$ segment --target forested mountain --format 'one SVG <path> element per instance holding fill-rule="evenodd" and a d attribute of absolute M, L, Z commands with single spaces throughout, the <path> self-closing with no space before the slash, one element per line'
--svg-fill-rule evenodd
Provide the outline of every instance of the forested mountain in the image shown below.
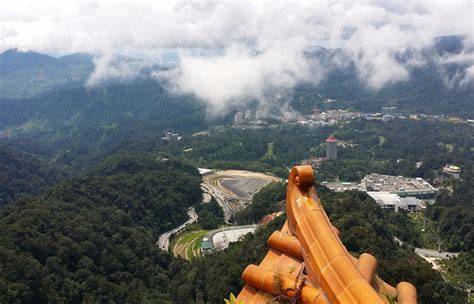
<path fill-rule="evenodd" d="M 411 60 L 423 63 L 421 64 L 407 65 L 410 79 L 393 83 L 389 83 L 379 89 L 371 89 L 363 78 L 359 77 L 356 65 L 343 49 L 326 49 L 320 48 L 309 55 L 320 60 L 327 74 L 318 85 L 301 85 L 295 89 L 294 100 L 294 105 L 296 109 L 303 112 L 316 104 L 321 107 L 325 107 L 322 101 L 327 98 L 338 99 L 337 106 L 353 108 L 361 111 L 380 112 L 382 106 L 396 106 L 401 112 L 413 112 L 457 115 L 465 117 L 474 117 L 474 107 L 472 103 L 474 99 L 474 83 L 461 83 L 462 75 L 466 74 L 467 65 L 453 62 L 448 64 L 443 63 L 443 56 L 461 54 L 462 50 L 463 38 L 456 36 L 438 37 L 431 49 L 416 57 L 408 51 L 399 55 L 398 60 L 405 64 Z"/>
<path fill-rule="evenodd" d="M 237 293 L 243 285 L 239 277 L 247 264 L 259 262 L 268 249 L 265 242 L 271 232 L 281 227 L 285 217 L 281 217 L 266 228 L 246 237 L 243 242 L 234 244 L 226 250 L 189 262 L 174 258 L 168 253 L 160 251 L 156 245 L 157 234 L 185 220 L 185 208 L 200 202 L 199 178 L 195 169 L 176 161 L 166 161 L 153 155 L 115 156 L 98 167 L 94 175 L 78 177 L 61 183 L 43 195 L 33 198 L 23 198 L 0 210 L 0 264 L 5 266 L 0 274 L 1 302 L 42 303 L 64 302 L 73 303 L 96 302 L 135 303 L 219 303 L 232 292 Z M 367 195 L 353 192 L 335 194 L 319 187 L 318 192 L 334 225 L 341 230 L 343 241 L 353 254 L 369 252 L 377 257 L 380 264 L 379 273 L 391 284 L 405 279 L 417 285 L 420 300 L 427 303 L 464 303 L 464 294 L 448 283 L 424 261 L 409 249 L 400 247 L 393 240 L 393 236 L 406 228 L 402 223 L 408 219 L 402 214 L 391 214 L 380 209 Z M 271 194 L 267 198 L 280 200 L 281 190 Z M 392 225 L 385 222 L 384 217 L 392 217 Z"/>
<path fill-rule="evenodd" d="M 267 238 L 285 223 L 287 177 L 294 166 L 305 164 L 313 166 L 318 196 L 347 250 L 356 258 L 364 251 L 377 257 L 377 273 L 391 285 L 405 280 L 416 286 L 419 303 L 466 303 L 474 280 L 474 41 L 472 5 L 469 1 L 305 1 L 132 1 L 65 1 L 5 0 L 0 6 L 0 304 L 19 303 L 37 304 L 220 303 L 243 288 L 242 272 L 248 264 L 258 264 L 268 251 Z M 433 184 L 433 199 L 422 198 L 416 212 L 391 212 L 381 208 L 367 193 L 357 191 L 331 192 L 326 186 L 335 181 L 352 186 L 371 173 L 413 178 Z M 231 240 L 227 228 L 268 220 L 277 212 L 281 215 L 231 244 L 213 244 L 215 252 L 199 251 L 205 237 L 221 235 L 215 229 L 224 230 L 224 242 Z M 281 179 L 258 188 L 263 179 L 248 172 L 224 175 L 224 169 L 253 171 Z M 459 252 L 456 258 L 438 254 L 444 261 L 426 262 L 422 248 L 435 256 L 437 250 Z M 303 268 L 295 283 L 294 298 L 280 301 L 299 302 L 298 282 L 305 273 Z M 233 194 L 254 194 L 251 200 L 241 201 Z M 409 193 L 409 188 L 397 182 L 394 187 Z M 337 138 L 337 143 L 328 145 L 330 135 Z M 229 207 L 233 216 L 225 221 Z M 337 157 L 327 156 L 335 149 Z"/>
<path fill-rule="evenodd" d="M 93 71 L 94 65 L 92 61 L 92 56 L 85 54 L 73 54 L 57 58 L 42 54 L 33 52 L 23 52 L 13 49 L 0 54 L 0 98 L 20 98 L 31 97 L 44 92 L 61 88 L 82 86 L 89 75 Z"/>
<path fill-rule="evenodd" d="M 196 169 L 172 160 L 164 161 L 151 155 L 139 157 L 116 156 L 105 163 L 97 170 L 97 175 L 79 177 L 63 182 L 41 196 L 21 199 L 0 210 L 0 264 L 2 268 L 0 275 L 0 303 L 59 303 L 110 302 L 121 303 L 166 302 L 170 298 L 168 289 L 173 270 L 170 255 L 159 250 L 156 244 L 158 234 L 185 221 L 187 208 L 201 201 L 200 178 Z"/>
<path fill-rule="evenodd" d="M 48 129 L 46 128 L 61 127 L 70 128 L 94 125 L 108 125 L 129 120 L 134 120 L 160 124 L 164 127 L 182 125 L 182 129 L 193 129 L 202 124 L 203 116 L 203 106 L 189 97 L 181 97 L 168 94 L 164 88 L 158 83 L 150 80 L 131 84 L 113 85 L 109 87 L 92 89 L 80 88 L 68 89 L 57 91 L 27 99 L 15 100 L 0 100 L 0 106 L 2 110 L 0 114 L 0 129 L 5 129 L 12 132 L 19 131 L 27 131 L 33 128 Z"/>
<path fill-rule="evenodd" d="M 456 183 L 452 193 L 446 190 L 441 191 L 436 200 L 436 204 L 429 206 L 427 213 L 431 219 L 439 223 L 439 230 L 444 242 L 444 246 L 449 249 L 455 251 L 459 251 L 474 252 L 474 171 L 472 167 L 470 168 L 464 168 L 464 172 L 462 175 L 462 180 Z"/>
<path fill-rule="evenodd" d="M 207 128 L 208 123 L 204 106 L 188 96 L 177 96 L 168 94 L 161 85 L 154 81 L 150 80 L 130 84 L 112 85 L 108 87 L 91 89 L 77 88 L 58 91 L 28 99 L 14 100 L 0 100 L 0 134 L 22 150 L 54 160 L 67 166 L 79 165 L 84 168 L 84 162 L 93 166 L 125 145 L 129 148 L 143 140 L 152 138 L 158 146 L 165 130 L 169 129 L 179 133 L 199 131 Z"/>
<path fill-rule="evenodd" d="M 458 115 L 466 117 L 473 117 L 474 83 L 462 83 L 468 65 L 454 61 L 446 62 L 446 55 L 462 55 L 464 38 L 459 36 L 446 36 L 436 38 L 432 46 L 418 55 L 407 50 L 397 55 L 397 60 L 409 70 L 409 79 L 386 84 L 379 89 L 371 89 L 359 74 L 353 58 L 346 49 L 334 49 L 316 48 L 305 55 L 309 58 L 316 59 L 321 64 L 326 74 L 318 85 L 302 84 L 296 87 L 289 101 L 295 109 L 303 113 L 316 106 L 325 107 L 323 101 L 329 98 L 338 99 L 337 105 L 365 111 L 379 112 L 382 106 L 397 106 L 400 111 Z M 112 89 L 104 91 L 94 89 L 90 92 L 82 89 L 45 96 L 18 103 L 11 113 L 23 113 L 23 124 L 26 119 L 37 123 L 51 120 L 47 111 L 54 104 L 58 103 L 58 111 L 50 114 L 65 116 L 56 118 L 73 124 L 78 121 L 89 122 L 101 117 L 105 120 L 112 117 L 136 116 L 139 109 L 145 107 L 154 111 L 153 105 L 149 103 L 148 95 L 137 92 L 143 89 L 142 82 L 147 79 L 154 82 L 159 87 L 158 81 L 150 80 L 150 71 L 162 68 L 152 66 L 137 74 L 137 79 L 122 83 L 113 79 L 102 84 L 103 88 L 112 85 Z M 1 99 L 22 99 L 62 88 L 81 87 L 92 72 L 94 67 L 91 56 L 84 54 L 74 54 L 58 58 L 32 52 L 23 53 L 16 50 L 9 50 L 0 54 L 0 106 L 11 107 L 10 102 Z M 162 89 L 158 89 L 150 95 L 152 101 L 157 92 L 175 101 L 192 100 L 189 96 L 182 98 L 165 94 Z M 140 60 L 122 56 L 116 56 L 118 62 Z M 31 104 L 39 107 L 38 111 L 31 112 Z M 131 105 L 137 102 L 136 97 L 142 98 L 135 108 Z M 11 122 L 16 127 L 21 121 Z M 85 116 L 94 112 L 88 120 Z M 70 121 L 72 114 L 78 114 Z M 57 99 L 66 99 L 59 103 Z M 98 103 L 98 98 L 104 102 Z"/>
<path fill-rule="evenodd" d="M 16 151 L 0 143 L 0 207 L 21 197 L 27 195 L 34 195 L 46 190 L 50 186 L 54 183 L 59 181 L 65 174 L 58 169 L 60 168 L 55 168 L 39 160 L 18 151 Z"/>

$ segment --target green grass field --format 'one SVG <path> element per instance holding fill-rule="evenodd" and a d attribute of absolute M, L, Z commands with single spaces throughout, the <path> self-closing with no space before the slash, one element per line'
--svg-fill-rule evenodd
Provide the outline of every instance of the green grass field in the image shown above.
<path fill-rule="evenodd" d="M 191 260 L 196 257 L 200 255 L 200 244 L 203 238 L 210 231 L 204 230 L 198 230 L 196 231 L 192 231 L 184 233 L 177 237 L 177 242 L 172 246 L 174 255 L 176 256 L 180 256 L 188 260 Z"/>

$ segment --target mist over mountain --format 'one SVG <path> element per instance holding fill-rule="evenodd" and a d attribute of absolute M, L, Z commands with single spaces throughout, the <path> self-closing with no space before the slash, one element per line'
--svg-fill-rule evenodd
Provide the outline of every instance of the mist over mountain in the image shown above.
<path fill-rule="evenodd" d="M 398 55 L 399 62 L 408 66 L 409 79 L 387 84 L 379 89 L 374 89 L 368 86 L 366 81 L 358 75 L 357 66 L 346 53 L 344 49 L 331 50 L 320 48 L 308 55 L 319 59 L 328 73 L 317 85 L 301 85 L 295 89 L 295 96 L 304 96 L 309 101 L 303 106 L 311 106 L 310 100 L 320 100 L 315 94 L 320 94 L 325 98 L 336 99 L 342 101 L 341 105 L 359 110 L 377 112 L 384 106 L 397 106 L 401 111 L 426 113 L 458 115 L 472 118 L 474 114 L 474 107 L 472 103 L 474 99 L 474 84 L 462 82 L 464 78 L 469 72 L 469 65 L 463 62 L 452 61 L 447 63 L 443 60 L 449 56 L 464 56 L 462 48 L 464 39 L 458 36 L 437 37 L 432 48 L 426 50 L 421 54 L 415 54 L 408 50 Z M 415 61 L 420 62 L 416 64 L 409 64 Z M 298 110 L 303 110 L 300 104 Z"/>
<path fill-rule="evenodd" d="M 474 56 L 474 1 L 386 0 L 336 1 L 233 1 L 77 0 L 3 1 L 0 10 L 0 303 L 221 303 L 244 289 L 244 268 L 255 263 L 274 273 L 271 302 L 302 302 L 308 286 L 320 286 L 316 301 L 333 301 L 360 293 L 360 300 L 374 288 L 386 303 L 402 302 L 402 294 L 423 303 L 466 304 L 474 282 L 474 123 Z M 285 223 L 285 195 L 289 171 L 301 164 L 312 165 L 318 197 L 331 223 L 313 223 L 317 218 L 290 219 L 281 232 L 317 227 L 322 234 L 296 233 L 294 241 L 315 244 L 300 264 L 300 255 L 288 252 L 267 248 L 266 240 Z M 319 264 L 320 253 L 345 252 L 353 256 L 331 258 L 329 272 Z M 376 273 L 392 286 L 404 281 L 394 293 L 376 277 L 371 281 L 366 271 Z M 365 288 L 354 288 L 352 279 L 358 273 L 367 280 Z M 280 275 L 294 281 L 281 297 Z M 247 232 L 249 223 L 261 226 L 237 241 L 236 233 Z M 359 258 L 357 268 L 347 270 L 344 265 L 351 257 Z M 309 180 L 295 182 L 305 196 Z M 384 191 L 378 200 L 373 199 L 369 189 Z M 321 271 L 321 279 L 310 276 Z"/>
<path fill-rule="evenodd" d="M 243 107 L 256 101 L 259 108 L 282 108 L 281 101 L 274 97 L 284 92 L 284 103 L 301 112 L 308 111 L 326 98 L 338 99 L 347 107 L 363 111 L 379 111 L 382 106 L 396 106 L 403 111 L 411 111 L 472 117 L 473 113 L 474 87 L 473 82 L 466 82 L 470 66 L 465 61 L 451 59 L 466 56 L 464 49 L 465 38 L 458 36 L 437 37 L 433 46 L 419 54 L 409 49 L 398 53 L 397 61 L 407 68 L 408 79 L 388 83 L 376 90 L 360 75 L 358 66 L 346 48 L 330 49 L 317 47 L 306 53 L 301 63 L 318 62 L 317 66 L 306 66 L 324 75 L 313 81 L 301 81 L 294 84 L 294 88 L 276 87 L 266 89 L 263 101 L 254 95 L 251 87 L 246 98 L 233 98 L 228 102 L 221 103 L 221 99 L 234 90 L 223 86 L 224 93 L 214 92 L 210 101 L 190 91 L 182 91 L 183 82 L 176 78 L 173 67 L 148 66 L 144 60 L 123 56 L 112 57 L 113 68 L 101 66 L 100 60 L 94 61 L 92 55 L 76 54 L 56 58 L 38 53 L 9 50 L 0 55 L 2 71 L 0 79 L 0 101 L 3 117 L 0 123 L 0 128 L 17 127 L 27 122 L 44 123 L 51 121 L 67 124 L 100 123 L 114 123 L 118 119 L 139 115 L 136 110 L 149 118 L 156 105 L 150 100 L 171 98 L 175 101 L 188 101 L 206 104 L 207 112 L 225 116 L 234 106 Z M 138 97 L 143 95 L 141 89 L 154 91 L 149 99 L 144 100 Z M 202 65 L 203 77 L 212 72 L 207 70 L 208 66 Z M 96 77 L 108 72 L 108 77 L 99 81 Z M 202 93 L 211 89 L 202 87 Z M 106 92 L 111 93 L 113 97 L 107 96 Z M 194 83 L 190 77 L 187 82 Z M 106 71 L 99 72 L 104 67 Z"/>

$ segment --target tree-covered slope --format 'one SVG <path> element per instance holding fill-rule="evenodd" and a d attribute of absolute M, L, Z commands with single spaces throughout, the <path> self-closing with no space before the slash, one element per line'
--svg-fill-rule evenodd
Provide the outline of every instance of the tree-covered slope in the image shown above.
<path fill-rule="evenodd" d="M 156 81 L 150 80 L 124 84 L 117 84 L 106 87 L 88 89 L 83 87 L 56 91 L 27 99 L 15 100 L 4 99 L 0 101 L 0 128 L 11 132 L 20 131 L 24 132 L 33 129 L 43 129 L 57 127 L 70 128 L 94 125 L 108 125 L 132 119 L 139 121 L 151 122 L 167 127 L 195 128 L 202 124 L 204 116 L 202 105 L 187 96 L 176 96 L 168 94 L 164 88 Z"/>
<path fill-rule="evenodd" d="M 142 81 L 124 85 L 112 85 L 108 87 L 91 89 L 77 88 L 58 91 L 28 99 L 16 100 L 0 100 L 0 136 L 6 141 L 22 150 L 54 161 L 76 172 L 87 167 L 92 167 L 108 156 L 125 147 L 136 146 L 141 140 L 148 139 L 159 145 L 165 130 L 172 130 L 178 133 L 200 131 L 207 128 L 208 123 L 204 106 L 188 96 L 179 96 L 169 95 L 156 81 Z"/>
<path fill-rule="evenodd" d="M 354 60 L 354 55 L 349 55 L 346 49 L 329 49 L 319 48 L 307 55 L 319 60 L 326 73 L 321 82 L 316 85 L 303 84 L 296 88 L 293 100 L 293 104 L 296 109 L 303 112 L 316 104 L 320 107 L 332 106 L 322 102 L 329 98 L 339 100 L 335 105 L 339 107 L 347 107 L 368 112 L 380 112 L 383 106 L 396 106 L 401 112 L 412 112 L 457 115 L 470 118 L 474 117 L 474 82 L 462 81 L 468 74 L 469 64 L 446 59 L 458 56 L 462 58 L 464 38 L 459 36 L 443 36 L 434 40 L 432 47 L 424 50 L 420 53 L 416 53 L 406 50 L 397 54 L 397 62 L 406 68 L 408 75 L 407 79 L 386 84 L 379 88 L 371 88 L 365 78 L 361 76 L 358 70 L 358 66 Z"/>
<path fill-rule="evenodd" d="M 159 250 L 156 244 L 158 234 L 185 221 L 187 207 L 201 202 L 200 178 L 196 169 L 174 161 L 162 161 L 153 156 L 140 157 L 118 157 L 110 160 L 97 171 L 97 175 L 80 177 L 63 182 L 42 196 L 22 199 L 4 208 L 0 214 L 0 264 L 2 268 L 0 275 L 0 303 L 79 303 L 90 302 L 141 303 L 149 301 L 162 303 L 169 299 L 167 287 L 172 275 L 169 271 L 171 256 Z"/>
<path fill-rule="evenodd" d="M 0 56 L 0 98 L 9 98 L 16 99 L 34 96 L 49 91 L 61 88 L 82 86 L 93 70 L 94 66 L 92 60 L 92 56 L 84 54 L 73 54 L 58 58 L 34 52 L 22 52 L 15 49 L 4 51 Z"/>
<path fill-rule="evenodd" d="M 5 145 L 0 144 L 0 207 L 5 204 L 10 203 L 19 198 L 26 195 L 35 195 L 45 190 L 54 183 L 60 180 L 65 175 L 55 168 L 52 168 L 45 163 L 23 153 L 16 151 Z"/>
<path fill-rule="evenodd" d="M 259 262 L 268 250 L 266 243 L 269 234 L 283 225 L 284 215 L 256 234 L 246 236 L 243 242 L 233 244 L 226 250 L 189 262 L 174 258 L 157 248 L 156 241 L 159 233 L 184 221 L 186 208 L 199 202 L 201 198 L 200 177 L 194 168 L 179 162 L 164 159 L 151 154 L 131 156 L 114 156 L 96 168 L 93 175 L 78 177 L 62 182 L 43 195 L 33 198 L 23 198 L 3 208 L 0 213 L 0 263 L 2 270 L 0 277 L 0 302 L 37 303 L 87 303 L 104 302 L 127 303 L 219 303 L 232 292 L 238 293 L 243 284 L 239 277 L 247 264 Z M 399 247 L 393 239 L 394 235 L 411 238 L 404 214 L 390 214 L 380 209 L 367 195 L 354 192 L 334 194 L 320 187 L 318 192 L 333 223 L 341 232 L 343 242 L 353 254 L 368 252 L 376 256 L 380 264 L 379 272 L 391 285 L 401 280 L 408 280 L 417 286 L 420 300 L 426 303 L 464 303 L 464 294 L 442 278 L 430 265 L 413 253 L 411 249 Z M 276 195 L 268 195 L 269 200 L 280 200 L 281 189 L 275 189 Z M 268 203 L 276 207 L 277 201 Z"/>
<path fill-rule="evenodd" d="M 468 167 L 463 167 L 462 180 L 456 183 L 452 193 L 446 190 L 441 191 L 436 200 L 436 204 L 428 206 L 427 215 L 439 225 L 439 232 L 444 242 L 443 246 L 449 250 L 458 251 L 474 252 L 474 177 L 473 166 Z"/>

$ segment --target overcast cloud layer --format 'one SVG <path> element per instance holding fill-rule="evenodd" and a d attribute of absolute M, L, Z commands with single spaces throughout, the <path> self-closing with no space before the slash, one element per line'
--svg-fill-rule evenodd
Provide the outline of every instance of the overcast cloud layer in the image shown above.
<path fill-rule="evenodd" d="M 105 78 L 130 78 L 140 69 L 136 62 L 129 66 L 110 66 L 114 53 L 136 55 L 146 59 L 145 64 L 159 63 L 171 52 L 179 55 L 178 67 L 173 71 L 153 73 L 155 77 L 167 80 L 174 92 L 191 93 L 208 102 L 218 111 L 224 109 L 227 104 L 240 100 L 258 99 L 263 103 L 267 102 L 268 92 L 272 90 L 291 89 L 296 83 L 307 82 L 317 83 L 326 73 L 316 61 L 309 62 L 304 53 L 316 46 L 345 48 L 355 62 L 359 76 L 366 81 L 368 87 L 378 90 L 387 84 L 409 79 L 408 67 L 425 63 L 415 55 L 432 44 L 434 37 L 446 35 L 461 35 L 466 37 L 463 53 L 453 57 L 440 58 L 440 65 L 451 62 L 463 63 L 470 66 L 464 74 L 458 76 L 460 85 L 472 85 L 474 78 L 474 10 L 472 1 L 431 1 L 425 0 L 383 1 L 252 1 L 244 2 L 222 1 L 189 1 L 185 2 L 132 0 L 118 2 L 106 1 L 2 1 L 0 51 L 12 48 L 55 54 L 86 52 L 96 55 L 96 70 L 89 80 L 91 85 Z M 409 50 L 416 56 L 407 64 L 402 64 L 395 59 L 395 54 Z"/>

